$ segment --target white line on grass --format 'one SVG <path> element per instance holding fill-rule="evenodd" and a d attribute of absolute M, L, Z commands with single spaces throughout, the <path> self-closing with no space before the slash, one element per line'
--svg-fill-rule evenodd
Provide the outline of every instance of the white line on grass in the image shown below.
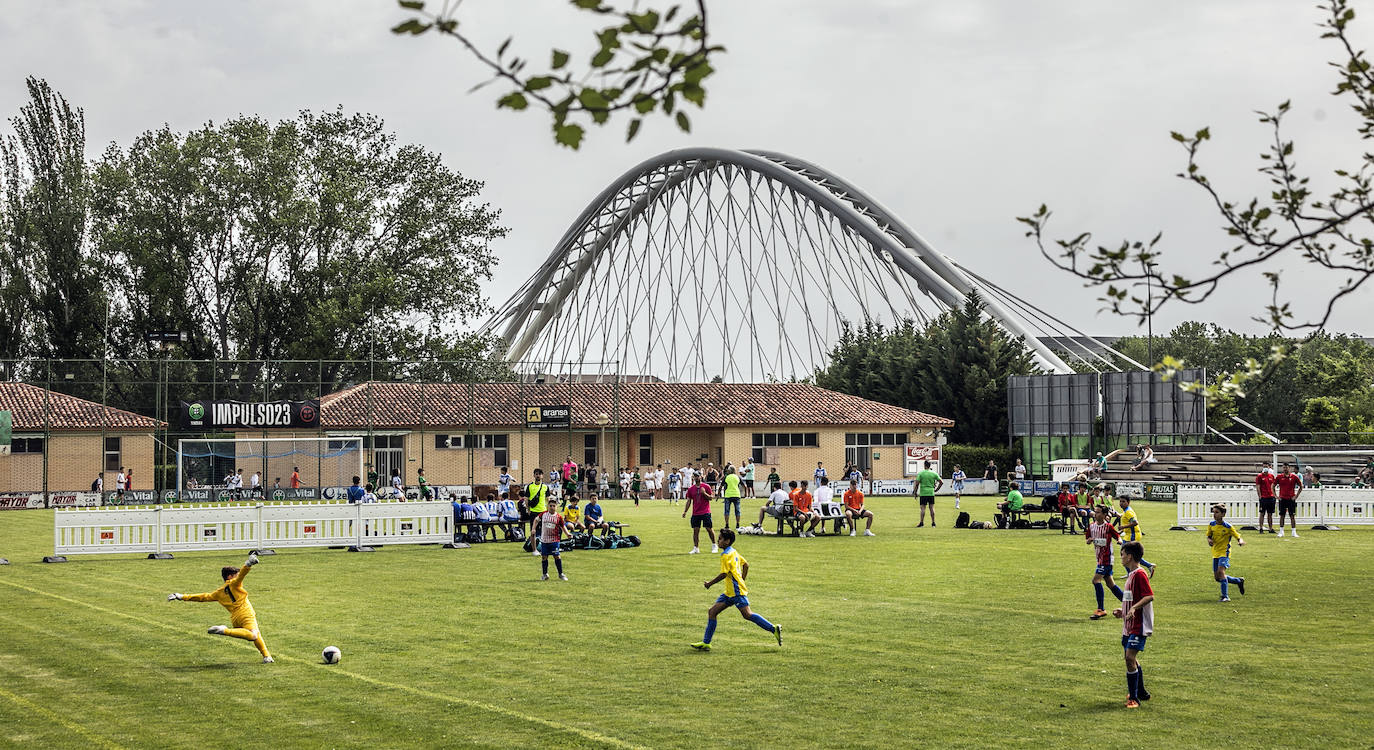
<path fill-rule="evenodd" d="M 638 750 L 642 747 L 608 735 L 555 721 L 525 714 L 508 708 L 462 698 L 453 697 L 411 686 L 388 682 L 334 667 L 329 672 L 349 677 L 370 684 L 494 713 L 559 731 L 574 734 L 588 740 L 610 746 Z M 182 632 L 180 627 L 99 606 L 91 603 L 32 588 L 9 580 L 0 579 L 0 583 L 33 593 L 161 628 Z M 35 705 L 1 689 L 0 694 L 27 705 Z M 305 663 L 307 661 L 288 656 L 277 656 L 279 660 Z M 63 724 L 85 735 L 89 735 L 88 731 L 76 725 Z M 109 742 L 108 747 L 122 747 Z M 51 714 L 54 718 L 61 719 L 55 714 Z"/>
<path fill-rule="evenodd" d="M 92 732 L 81 725 L 68 721 L 60 715 L 41 705 L 28 700 L 3 688 L 0 688 L 0 696 L 5 698 L 58 724 L 69 730 L 78 734 L 103 747 L 119 750 L 125 750 L 123 746 L 106 737 Z"/>

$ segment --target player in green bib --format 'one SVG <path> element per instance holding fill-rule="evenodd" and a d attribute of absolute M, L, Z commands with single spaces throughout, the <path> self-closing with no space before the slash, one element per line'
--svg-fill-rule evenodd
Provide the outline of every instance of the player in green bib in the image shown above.
<path fill-rule="evenodd" d="M 722 495 L 724 502 L 724 522 L 727 528 L 729 527 L 729 516 L 733 504 L 736 528 L 740 525 L 741 492 L 740 488 L 741 482 L 740 476 L 734 470 L 725 474 L 723 482 L 724 488 Z"/>
<path fill-rule="evenodd" d="M 931 468 L 931 461 L 925 461 L 923 470 L 917 474 L 918 495 L 921 514 L 918 526 L 923 528 L 927 507 L 929 507 L 932 528 L 936 525 L 934 505 L 936 492 L 943 486 L 943 480 Z"/>

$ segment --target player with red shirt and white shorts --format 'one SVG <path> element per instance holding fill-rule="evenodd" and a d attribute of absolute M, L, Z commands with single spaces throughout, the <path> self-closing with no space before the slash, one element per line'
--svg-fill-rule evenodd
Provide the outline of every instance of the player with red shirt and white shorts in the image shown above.
<path fill-rule="evenodd" d="M 1287 514 L 1291 527 L 1292 538 L 1298 538 L 1296 526 L 1296 501 L 1303 489 L 1302 481 L 1299 475 L 1292 472 L 1289 464 L 1284 464 L 1282 472 L 1275 479 L 1278 491 L 1279 528 L 1277 534 L 1281 539 L 1284 535 L 1283 528 L 1285 514 Z"/>

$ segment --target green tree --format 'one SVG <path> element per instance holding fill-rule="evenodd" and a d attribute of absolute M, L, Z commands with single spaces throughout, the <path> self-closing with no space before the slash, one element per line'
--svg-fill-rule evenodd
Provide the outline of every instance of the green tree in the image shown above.
<path fill-rule="evenodd" d="M 825 369 L 816 372 L 815 384 L 826 388 L 954 419 L 953 433 L 959 442 L 979 445 L 1004 444 L 1008 435 L 1006 382 L 1008 376 L 1037 372 L 1031 352 L 1020 339 L 1013 338 L 982 313 L 983 303 L 976 293 L 970 295 L 960 309 L 948 311 L 922 329 L 911 320 L 904 320 L 890 328 L 869 320 L 861 327 L 845 326 Z"/>
<path fill-rule="evenodd" d="M 84 114 L 39 78 L 26 79 L 30 100 L 10 122 L 15 135 L 0 139 L 0 181 L 3 185 L 3 207 L 0 211 L 5 258 L 0 263 L 0 345 L 8 356 L 27 355 L 61 358 L 89 358 L 103 355 L 101 336 L 107 278 L 103 277 L 87 241 L 90 189 L 85 150 Z"/>
<path fill-rule="evenodd" d="M 445 167 L 437 154 L 398 142 L 376 115 L 309 112 L 274 124 L 257 117 L 240 117 L 182 135 L 165 128 L 142 134 L 126 150 L 112 144 L 94 169 L 97 241 L 101 254 L 124 282 L 114 332 L 122 351 L 140 351 L 142 330 L 165 327 L 189 332 L 184 357 L 251 360 L 486 357 L 487 343 L 453 332 L 456 326 L 472 320 L 483 308 L 481 281 L 490 277 L 490 241 L 505 235 L 497 211 L 478 201 L 481 184 Z M 326 381 L 359 375 L 345 372 L 348 365 L 329 365 Z M 271 377 L 274 373 L 244 373 L 243 378 Z"/>
<path fill-rule="evenodd" d="M 549 65 L 527 70 L 531 61 L 511 49 L 513 37 L 507 37 L 494 52 L 478 47 L 459 18 L 460 2 L 427 3 L 422 0 L 399 0 L 399 6 L 413 15 L 391 29 L 396 34 L 418 36 L 432 31 L 455 41 L 490 72 L 490 77 L 471 91 L 495 82 L 504 85 L 496 107 L 519 111 L 534 107 L 549 112 L 555 141 L 576 150 L 585 136 L 585 124 L 603 125 L 620 112 L 632 115 L 627 126 L 627 142 L 636 136 L 645 118 L 657 114 L 673 118 L 681 131 L 690 132 L 690 120 L 683 107 L 688 104 L 705 107 L 705 80 L 715 72 L 710 61 L 725 48 L 710 43 L 706 0 L 687 4 L 696 11 L 685 16 L 681 6 L 647 7 L 636 1 L 625 8 L 600 0 L 569 0 L 573 8 L 610 19 L 610 23 L 594 32 L 595 45 L 582 64 L 573 53 L 555 48 L 548 53 Z"/>
<path fill-rule="evenodd" d="M 1306 399 L 1303 405 L 1302 420 L 1303 425 L 1306 429 L 1315 433 L 1332 432 L 1340 428 L 1339 409 L 1334 399 L 1323 396 Z"/>

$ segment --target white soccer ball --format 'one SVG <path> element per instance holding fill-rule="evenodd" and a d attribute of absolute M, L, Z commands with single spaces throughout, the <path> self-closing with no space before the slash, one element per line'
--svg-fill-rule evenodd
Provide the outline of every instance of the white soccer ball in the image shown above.
<path fill-rule="evenodd" d="M 322 658 L 325 664 L 335 664 L 339 662 L 341 658 L 341 653 L 340 649 L 334 646 L 327 646 L 322 653 Z"/>

